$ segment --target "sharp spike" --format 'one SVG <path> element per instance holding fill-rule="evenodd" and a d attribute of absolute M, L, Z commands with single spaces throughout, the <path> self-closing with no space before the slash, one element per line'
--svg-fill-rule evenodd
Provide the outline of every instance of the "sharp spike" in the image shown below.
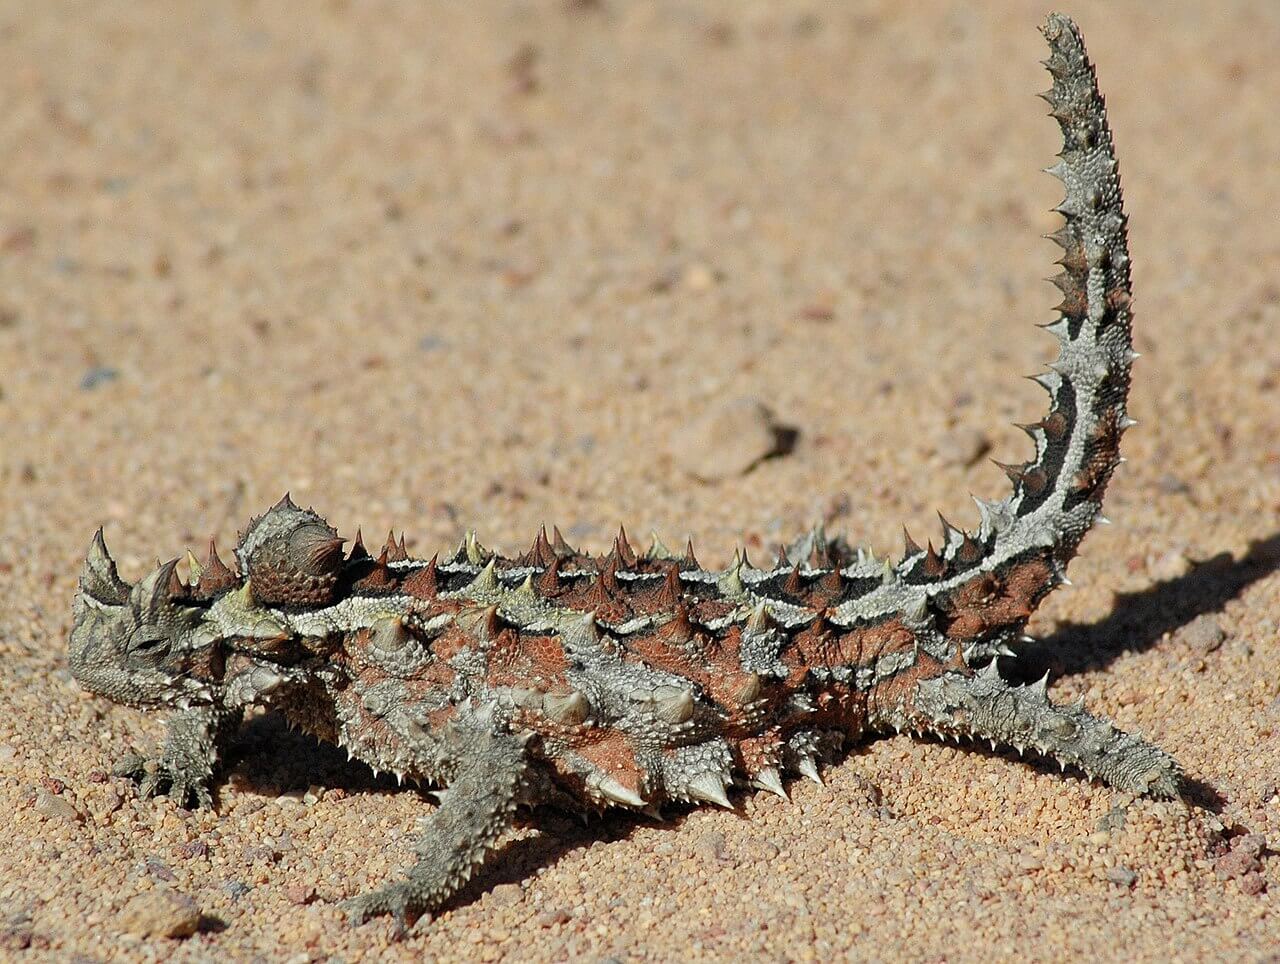
<path fill-rule="evenodd" d="M 611 802 L 634 807 L 642 807 L 646 806 L 646 801 L 636 793 L 608 775 L 601 775 L 597 778 L 589 781 L 590 785 L 602 796 Z"/>
<path fill-rule="evenodd" d="M 780 773 L 776 767 L 766 767 L 753 776 L 751 781 L 753 785 L 776 795 L 784 800 L 790 800 L 782 782 Z"/>
<path fill-rule="evenodd" d="M 668 687 L 661 687 L 655 695 L 654 708 L 654 715 L 672 725 L 686 722 L 691 719 L 694 713 L 695 703 L 692 691 L 686 688 Z"/>
<path fill-rule="evenodd" d="M 695 556 L 691 537 L 687 541 L 683 559 L 681 561 L 682 568 L 694 569 L 697 570 L 701 568 Z"/>
<path fill-rule="evenodd" d="M 637 563 L 638 559 L 627 538 L 625 528 L 620 526 L 618 535 L 615 539 L 614 549 L 623 567 L 629 569 L 634 568 Z"/>
<path fill-rule="evenodd" d="M 358 528 L 356 536 L 347 559 L 348 562 L 361 561 L 370 557 L 364 545 L 362 535 L 362 530 Z"/>
<path fill-rule="evenodd" d="M 646 552 L 646 558 L 653 560 L 668 560 L 673 558 L 671 551 L 665 545 L 656 531 L 651 531 L 651 543 L 649 548 Z"/>
<path fill-rule="evenodd" d="M 815 761 L 813 757 L 808 755 L 802 755 L 797 763 L 796 768 L 801 775 L 821 786 L 825 785 Z"/>
<path fill-rule="evenodd" d="M 700 774 L 686 786 L 685 791 L 690 798 L 711 803 L 729 810 L 734 808 L 725 791 L 725 785 L 723 779 L 715 773 L 705 772 Z"/>

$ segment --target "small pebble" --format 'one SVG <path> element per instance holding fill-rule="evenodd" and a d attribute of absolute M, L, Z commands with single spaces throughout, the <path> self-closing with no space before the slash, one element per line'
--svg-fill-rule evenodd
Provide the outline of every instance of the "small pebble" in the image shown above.
<path fill-rule="evenodd" d="M 1211 614 L 1201 614 L 1181 628 L 1175 635 L 1175 639 L 1201 655 L 1206 655 L 1218 649 L 1226 638 L 1227 634 L 1222 628 L 1217 618 Z"/>
<path fill-rule="evenodd" d="M 1135 872 L 1127 867 L 1121 865 L 1109 868 L 1107 871 L 1107 879 L 1114 884 L 1125 889 L 1131 888 L 1137 880 L 1138 876 Z"/>
<path fill-rule="evenodd" d="M 83 820 L 82 814 L 67 800 L 44 789 L 40 789 L 36 795 L 34 806 L 37 811 L 47 818 L 75 823 Z"/>
<path fill-rule="evenodd" d="M 728 858 L 726 841 L 723 834 L 715 832 L 701 834 L 694 844 L 694 852 L 701 859 L 709 862 L 716 861 L 723 861 Z"/>
<path fill-rule="evenodd" d="M 1215 872 L 1220 879 L 1231 879 L 1243 877 L 1247 874 L 1261 870 L 1261 865 L 1257 857 L 1243 850 L 1234 850 L 1215 860 L 1214 865 Z"/>
<path fill-rule="evenodd" d="M 1265 835 L 1258 833 L 1250 833 L 1234 838 L 1231 843 L 1231 848 L 1233 852 L 1246 854 L 1255 858 L 1260 857 L 1267 848 L 1267 841 Z"/>
<path fill-rule="evenodd" d="M 119 926 L 128 933 L 143 937 L 185 938 L 195 933 L 200 923 L 200 911 L 194 900 L 187 896 L 167 889 L 156 889 L 139 894 L 128 902 L 117 918 Z"/>
<path fill-rule="evenodd" d="M 177 849 L 178 856 L 184 859 L 193 859 L 207 856 L 209 852 L 209 848 L 207 843 L 201 840 L 191 840 L 180 845 Z"/>
<path fill-rule="evenodd" d="M 154 858 L 147 860 L 146 865 L 149 874 L 156 879 L 168 882 L 172 882 L 176 880 L 176 876 L 172 870 L 162 861 Z"/>
<path fill-rule="evenodd" d="M 500 906 L 509 907 L 520 903 L 524 895 L 523 889 L 517 884 L 508 883 L 495 886 L 490 893 L 490 898 Z"/>
<path fill-rule="evenodd" d="M 80 383 L 80 389 L 87 391 L 94 390 L 102 385 L 115 380 L 119 377 L 119 373 L 116 369 L 104 366 L 95 366 L 87 371 L 82 377 Z"/>
<path fill-rule="evenodd" d="M 296 906 L 302 906 L 310 904 L 316 899 L 316 893 L 313 886 L 306 884 L 293 884 L 286 887 L 284 892 L 287 900 L 292 904 Z"/>
<path fill-rule="evenodd" d="M 1255 896 L 1263 892 L 1267 886 L 1266 878 L 1259 872 L 1255 871 L 1246 874 L 1239 878 L 1237 885 L 1244 894 L 1251 896 Z"/>
<path fill-rule="evenodd" d="M 691 475 L 703 481 L 712 482 L 743 474 L 769 456 L 781 453 L 786 429 L 777 423 L 771 410 L 756 398 L 744 397 L 730 400 L 716 400 L 672 436 L 667 449 L 676 463 Z"/>
<path fill-rule="evenodd" d="M 983 432 L 974 428 L 966 427 L 957 427 L 946 433 L 939 441 L 936 448 L 936 454 L 944 464 L 959 467 L 969 467 L 975 465 L 991 448 L 991 442 Z"/>

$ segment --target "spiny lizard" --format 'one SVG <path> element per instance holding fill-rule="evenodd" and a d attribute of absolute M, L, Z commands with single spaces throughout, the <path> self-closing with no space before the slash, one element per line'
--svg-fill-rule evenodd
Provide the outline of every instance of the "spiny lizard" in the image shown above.
<path fill-rule="evenodd" d="M 973 533 L 946 524 L 939 547 L 906 541 L 905 554 L 895 562 L 812 533 L 760 569 L 739 552 L 725 570 L 703 569 L 690 550 L 675 556 L 658 542 L 640 554 L 621 531 L 608 555 L 593 557 L 542 531 L 526 553 L 509 558 L 490 552 L 470 533 L 450 556 L 419 561 L 391 538 L 374 559 L 357 536 L 351 551 L 325 519 L 284 499 L 245 528 L 229 568 L 214 549 L 182 579 L 174 559 L 131 586 L 120 578 L 99 531 L 90 547 L 75 601 L 69 663 L 87 689 L 125 705 L 172 710 L 167 742 L 156 758 L 129 757 L 117 771 L 139 780 L 141 792 L 208 807 L 214 770 L 246 707 L 264 705 L 378 770 L 445 788 L 438 809 L 422 821 L 417 862 L 401 880 L 346 902 L 351 919 L 433 913 L 470 877 L 511 825 L 517 807 L 548 803 L 581 810 L 616 807 L 652 810 L 669 801 L 730 807 L 739 789 L 757 788 L 786 797 L 786 775 L 820 779 L 819 765 L 852 741 L 899 729 L 967 737 L 1038 752 L 1125 790 L 1167 798 L 1180 794 L 1181 771 L 1163 751 L 1074 705 L 1052 704 L 1043 684 L 1010 685 L 997 672 L 997 658 L 1014 654 L 1033 610 L 1065 577 L 1066 566 L 1099 515 L 1104 489 L 1119 462 L 1132 360 L 1129 258 L 1118 174 L 1103 103 L 1078 30 L 1068 18 L 1053 14 L 1045 24 L 1052 88 L 1044 95 L 1065 141 L 1053 172 L 1063 183 L 1059 316 L 1048 328 L 1061 344 L 1058 357 L 1037 380 L 1049 394 L 1049 413 L 1025 429 L 1036 446 L 1033 460 L 1007 469 L 1014 491 L 998 501 L 977 501 L 982 520 Z"/>

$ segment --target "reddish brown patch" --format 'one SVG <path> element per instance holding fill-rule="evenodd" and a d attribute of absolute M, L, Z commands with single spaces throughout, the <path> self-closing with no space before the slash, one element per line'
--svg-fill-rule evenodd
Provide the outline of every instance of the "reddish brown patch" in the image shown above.
<path fill-rule="evenodd" d="M 1053 409 L 1039 424 L 1050 441 L 1058 441 L 1064 438 L 1070 427 L 1069 421 L 1066 415 L 1060 411 Z"/>
<path fill-rule="evenodd" d="M 1076 491 L 1099 497 L 1114 467 L 1120 439 L 1119 416 L 1115 409 L 1110 409 L 1101 416 L 1090 431 L 1088 460 L 1073 477 L 1072 483 Z"/>
<path fill-rule="evenodd" d="M 403 592 L 420 599 L 430 600 L 435 598 L 438 593 L 437 557 L 433 556 L 426 566 L 416 570 L 403 581 L 401 588 Z"/>
<path fill-rule="evenodd" d="M 962 660 L 958 655 L 946 662 L 939 661 L 930 656 L 924 650 L 920 650 L 915 664 L 877 684 L 869 696 L 870 701 L 883 706 L 900 705 L 908 708 L 912 707 L 917 684 L 922 680 L 934 678 L 947 671 L 957 671 L 968 672 Z"/>
<path fill-rule="evenodd" d="M 780 758 L 782 735 L 779 727 L 773 726 L 761 733 L 738 740 L 735 747 L 738 758 L 737 762 L 749 776 L 753 775 L 768 767 L 778 765 Z"/>
<path fill-rule="evenodd" d="M 652 668 L 676 674 L 701 684 L 706 682 L 707 665 L 700 652 L 682 644 L 669 642 L 661 630 L 628 641 L 628 652 Z"/>
<path fill-rule="evenodd" d="M 635 758 L 634 751 L 626 735 L 616 730 L 596 730 L 601 734 L 600 738 L 575 748 L 577 753 L 605 773 L 613 777 L 632 789 L 638 790 L 640 785 L 640 768 Z"/>
<path fill-rule="evenodd" d="M 738 609 L 737 604 L 728 602 L 718 599 L 709 599 L 695 602 L 691 607 L 691 616 L 697 622 L 704 624 L 711 623 L 725 618 Z"/>
<path fill-rule="evenodd" d="M 366 570 L 354 583 L 352 588 L 356 592 L 363 595 L 381 595 L 390 594 L 396 591 L 398 587 L 398 578 L 387 564 L 388 551 L 384 548 L 381 555 L 375 563 L 365 566 Z"/>
<path fill-rule="evenodd" d="M 878 624 L 856 628 L 847 632 L 839 632 L 820 618 L 796 637 L 792 648 L 800 655 L 805 669 L 818 666 L 859 665 L 867 659 L 910 648 L 915 644 L 915 636 L 904 624 L 899 616 Z"/>
<path fill-rule="evenodd" d="M 1000 574 L 980 573 L 959 586 L 944 600 L 938 600 L 946 622 L 943 628 L 948 638 L 964 643 L 976 639 L 997 629 L 1019 626 L 1030 616 L 1039 600 L 1052 586 L 1052 570 L 1046 559 L 1034 558 L 1020 563 Z"/>

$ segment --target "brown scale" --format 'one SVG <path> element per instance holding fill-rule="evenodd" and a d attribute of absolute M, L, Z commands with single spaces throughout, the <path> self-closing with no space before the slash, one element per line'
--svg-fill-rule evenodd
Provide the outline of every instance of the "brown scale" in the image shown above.
<path fill-rule="evenodd" d="M 944 662 L 936 659 L 921 648 L 914 664 L 875 685 L 867 697 L 868 703 L 875 703 L 887 706 L 899 705 L 909 708 L 913 707 L 917 684 L 923 680 L 935 678 L 947 672 L 954 671 L 970 675 L 971 671 L 964 662 L 960 653 L 956 652 Z"/>
<path fill-rule="evenodd" d="M 508 629 L 501 632 L 489 650 L 486 667 L 485 682 L 489 687 L 534 687 L 544 691 L 568 685 L 564 674 L 569 665 L 559 638 L 551 636 L 518 635 Z"/>
<path fill-rule="evenodd" d="M 1110 408 L 1098 418 L 1089 435 L 1089 459 L 1076 473 L 1070 483 L 1076 492 L 1100 496 L 1100 490 L 1115 469 L 1115 458 L 1120 442 L 1119 415 L 1115 408 Z"/>
<path fill-rule="evenodd" d="M 621 623 L 634 616 L 627 595 L 617 578 L 617 556 L 612 554 L 599 565 L 595 576 L 575 580 L 575 585 L 557 598 L 558 605 L 583 613 L 594 612 L 598 620 L 607 623 Z"/>
<path fill-rule="evenodd" d="M 375 563 L 366 563 L 352 585 L 353 592 L 360 595 L 377 596 L 395 594 L 399 589 L 399 577 L 388 565 L 388 550 L 384 548 Z"/>
<path fill-rule="evenodd" d="M 628 638 L 626 642 L 627 653 L 653 669 L 678 675 L 704 686 L 709 668 L 706 659 L 705 647 L 696 642 L 699 636 L 687 620 L 678 615 L 672 621 L 647 634 Z"/>
<path fill-rule="evenodd" d="M 439 592 L 438 575 L 438 557 L 434 555 L 424 567 L 415 570 L 403 580 L 400 589 L 406 594 L 422 600 L 432 600 L 436 598 Z"/>
<path fill-rule="evenodd" d="M 194 600 L 209 601 L 218 593 L 238 585 L 239 579 L 236 573 L 227 567 L 219 557 L 214 539 L 210 537 L 206 561 L 203 566 L 197 584 L 189 588 Z"/>
<path fill-rule="evenodd" d="M 643 569 L 636 571 L 648 571 L 656 575 L 661 575 L 661 580 L 647 580 L 635 584 L 629 600 L 631 607 L 636 613 L 651 616 L 672 613 L 686 598 L 679 576 L 679 569 L 676 563 L 669 561 L 664 562 L 653 562 Z"/>
<path fill-rule="evenodd" d="M 1042 596 L 1053 587 L 1053 570 L 1048 561 L 1042 558 L 1031 558 L 1017 564 L 1001 573 L 982 573 L 960 585 L 945 597 L 937 600 L 943 621 L 940 629 L 948 639 L 956 640 L 962 649 L 965 644 L 999 629 L 1021 627 L 1029 617 Z"/>
<path fill-rule="evenodd" d="M 736 625 L 729 628 L 723 637 L 717 639 L 711 653 L 699 664 L 707 668 L 706 679 L 700 681 L 710 696 L 727 712 L 726 727 L 731 728 L 745 724 L 744 705 L 762 699 L 768 699 L 773 688 L 757 674 L 742 669 L 740 655 L 742 629 Z"/>
<path fill-rule="evenodd" d="M 627 735 L 616 730 L 598 727 L 586 732 L 590 735 L 574 747 L 575 752 L 603 772 L 634 792 L 640 793 L 643 778 L 643 769 L 636 760 L 634 749 Z"/>
<path fill-rule="evenodd" d="M 782 727 L 774 724 L 762 732 L 731 741 L 731 746 L 736 758 L 735 762 L 749 775 L 753 775 L 766 768 L 780 764 L 783 741 Z"/>
<path fill-rule="evenodd" d="M 844 594 L 847 584 L 838 570 L 832 570 L 811 581 L 804 592 L 798 596 L 798 604 L 815 611 L 821 611 L 838 605 Z"/>

